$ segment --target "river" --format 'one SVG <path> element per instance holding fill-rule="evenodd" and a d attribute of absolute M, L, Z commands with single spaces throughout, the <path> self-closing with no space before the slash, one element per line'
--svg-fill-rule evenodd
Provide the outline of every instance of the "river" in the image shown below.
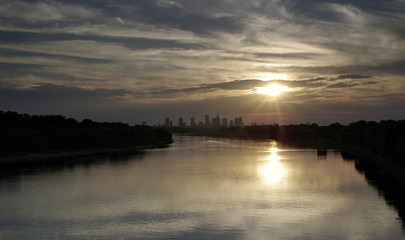
<path fill-rule="evenodd" d="M 0 239 L 158 239 L 249 239 L 253 240 L 268 239 L 368 239 L 405 239 L 405 233 L 396 210 L 388 205 L 378 193 L 354 167 L 354 162 L 343 160 L 339 151 L 329 150 L 321 153 L 315 149 L 298 149 L 270 141 L 232 139 L 175 135 L 175 142 L 168 148 L 146 150 L 143 154 L 129 156 L 84 158 L 71 162 L 66 160 L 60 163 L 1 170 L 0 185 Z"/>

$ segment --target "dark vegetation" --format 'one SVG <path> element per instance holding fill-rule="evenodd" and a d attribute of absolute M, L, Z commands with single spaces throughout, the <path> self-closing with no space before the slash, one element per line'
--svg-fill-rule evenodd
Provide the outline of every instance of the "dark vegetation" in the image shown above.
<path fill-rule="evenodd" d="M 79 122 L 72 118 L 67 118 L 60 115 L 35 115 L 21 114 L 9 111 L 7 112 L 0 111 L 0 152 L 3 156 L 15 153 L 34 152 L 40 152 L 56 150 L 70 150 L 116 148 L 127 148 L 139 146 L 154 146 L 172 143 L 172 135 L 165 130 L 152 128 L 148 126 L 132 126 L 118 122 L 111 123 L 107 122 L 100 123 L 87 119 Z"/>
<path fill-rule="evenodd" d="M 360 121 L 352 123 L 348 125 L 343 125 L 336 123 L 326 126 L 319 126 L 315 124 L 286 125 L 280 126 L 276 124 L 270 125 L 265 125 L 238 127 L 224 128 L 217 129 L 213 128 L 198 128 L 178 129 L 176 130 L 201 135 L 205 135 L 225 137 L 262 138 L 271 139 L 297 146 L 323 148 L 336 148 L 346 150 L 348 153 L 352 151 L 366 151 L 374 155 L 383 157 L 385 161 L 400 168 L 405 167 L 405 120 L 398 121 L 390 120 L 377 122 L 371 121 Z"/>
<path fill-rule="evenodd" d="M 352 123 L 348 125 L 343 125 L 336 123 L 326 126 L 319 126 L 315 124 L 286 125 L 280 126 L 275 124 L 271 125 L 250 126 L 225 128 L 218 129 L 208 128 L 190 129 L 194 134 L 227 137 L 267 138 L 297 146 L 306 147 L 314 147 L 320 149 L 332 148 L 341 149 L 345 157 L 358 159 L 361 164 L 378 169 L 382 172 L 386 173 L 393 180 L 405 185 L 405 120 L 396 121 L 391 120 L 377 122 L 373 121 L 360 121 Z"/>

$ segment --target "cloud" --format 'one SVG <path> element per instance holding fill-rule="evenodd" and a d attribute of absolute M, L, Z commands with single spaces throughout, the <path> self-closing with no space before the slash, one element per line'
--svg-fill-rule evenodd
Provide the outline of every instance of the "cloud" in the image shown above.
<path fill-rule="evenodd" d="M 175 1 L 165 0 L 157 0 L 157 2 L 156 2 L 158 6 L 163 7 L 170 8 L 174 7 L 181 8 L 183 7 L 181 3 Z"/>
<path fill-rule="evenodd" d="M 331 88 L 345 88 L 358 86 L 363 85 L 377 84 L 379 82 L 374 82 L 368 81 L 370 82 L 358 83 L 346 83 L 342 82 L 334 84 L 329 85 L 326 87 Z"/>
<path fill-rule="evenodd" d="M 183 43 L 175 40 L 153 39 L 149 38 L 129 37 L 121 37 L 109 36 L 73 34 L 69 33 L 40 33 L 36 32 L 14 31 L 0 31 L 0 43 L 30 43 L 37 42 L 42 43 L 64 41 L 62 42 L 71 41 L 93 41 L 97 42 L 121 45 L 133 49 L 166 48 L 180 48 L 184 49 L 193 48 L 203 48 L 202 45 L 187 43 Z"/>
<path fill-rule="evenodd" d="M 116 20 L 120 23 L 125 23 L 125 22 L 122 18 L 118 17 L 116 17 Z"/>
<path fill-rule="evenodd" d="M 0 14 L 3 18 L 16 19 L 21 19 L 28 22 L 36 22 L 61 20 L 72 21 L 77 21 L 85 19 L 90 19 L 98 16 L 97 11 L 88 9 L 82 5 L 64 4 L 63 3 L 50 0 L 32 3 L 15 0 L 10 2 L 0 3 Z"/>
<path fill-rule="evenodd" d="M 270 123 L 274 122 L 285 123 L 297 123 L 305 121 L 321 123 L 342 122 L 362 119 L 386 119 L 388 113 L 397 119 L 401 116 L 405 101 L 403 94 L 381 94 L 381 90 L 372 95 L 353 95 L 356 99 L 355 101 L 348 99 L 343 96 L 325 95 L 325 93 L 314 88 L 292 92 L 277 100 L 272 99 L 251 93 L 230 95 L 209 95 L 213 90 L 230 91 L 241 91 L 269 83 L 266 81 L 250 79 L 220 83 L 222 84 L 205 84 L 189 88 L 169 89 L 153 92 L 135 92 L 124 89 L 119 90 L 97 89 L 89 89 L 50 84 L 38 84 L 28 89 L 0 88 L 0 110 L 11 110 L 36 114 L 63 114 L 70 117 L 83 118 L 90 118 L 100 121 L 123 121 L 133 124 L 145 121 L 151 124 L 156 124 L 163 120 L 165 116 L 176 117 L 181 116 L 185 117 L 194 116 L 198 118 L 207 113 L 212 114 L 217 112 L 228 117 L 244 116 L 247 122 L 252 121 Z M 127 101 L 127 95 L 136 96 L 140 101 Z M 197 92 L 203 93 L 204 98 L 192 98 Z M 155 101 L 155 97 L 166 98 L 163 102 Z M 283 84 L 298 84 L 293 81 L 284 81 Z M 304 85 L 313 80 L 305 80 Z M 179 94 L 183 94 L 182 98 L 176 98 Z M 336 102 L 336 97 L 343 98 Z M 279 118 L 275 118 L 278 114 Z"/>
<path fill-rule="evenodd" d="M 40 52 L 26 51 L 13 50 L 4 48 L 0 48 L 0 55 L 4 57 L 8 57 L 10 59 L 13 57 L 20 57 L 25 58 L 40 57 L 52 59 L 61 59 L 72 62 L 78 62 L 83 64 L 90 63 L 110 63 L 114 62 L 112 60 L 104 59 L 100 59 L 87 57 L 71 56 L 72 55 L 56 54 L 44 53 Z M 37 64 L 37 67 L 42 66 Z M 1 64 L 8 64 L 6 63 L 0 63 Z"/>
<path fill-rule="evenodd" d="M 261 87 L 271 84 L 269 83 L 275 83 L 287 86 L 294 89 L 300 93 L 290 93 L 295 97 L 302 99 L 316 98 L 322 95 L 314 94 L 313 90 L 320 90 L 323 88 L 346 88 L 376 84 L 380 83 L 376 81 L 369 81 L 365 82 L 357 79 L 369 78 L 372 76 L 366 76 L 350 74 L 345 75 L 341 75 L 337 77 L 324 78 L 320 77 L 312 79 L 302 80 L 272 80 L 268 81 L 255 79 L 247 79 L 216 83 L 207 83 L 185 88 L 181 88 L 165 89 L 153 91 L 148 91 L 149 95 L 154 98 L 176 98 L 199 93 L 211 93 L 214 91 L 220 91 L 224 94 L 233 95 L 229 92 L 238 92 L 239 95 L 250 95 L 254 94 L 254 88 Z M 331 83 L 337 79 L 342 80 L 351 80 L 347 82 Z M 143 96 L 144 92 L 134 93 L 135 97 Z M 205 95 L 206 98 L 211 98 L 216 96 L 209 95 Z"/>
<path fill-rule="evenodd" d="M 25 92 L 15 92 L 16 96 L 1 106 L 15 106 L 15 102 L 29 99 L 30 104 L 40 106 L 45 100 L 30 98 L 32 91 L 63 101 L 49 93 L 53 91 L 63 94 L 55 87 L 50 87 L 45 91 L 43 83 L 59 86 L 67 93 L 80 92 L 78 99 L 94 104 L 85 95 L 93 96 L 97 95 L 100 103 L 108 105 L 107 99 L 113 99 L 111 103 L 116 107 L 134 104 L 146 114 L 158 116 L 147 109 L 152 105 L 163 112 L 172 111 L 175 107 L 165 110 L 163 106 L 181 106 L 181 99 L 188 99 L 194 104 L 206 104 L 210 101 L 215 105 L 220 105 L 216 100 L 225 101 L 224 106 L 234 109 L 230 106 L 233 101 L 247 111 L 264 99 L 253 94 L 252 89 L 269 83 L 264 76 L 286 76 L 281 80 L 273 80 L 296 90 L 277 99 L 285 108 L 298 109 L 297 104 L 304 108 L 306 104 L 327 104 L 340 101 L 349 107 L 369 95 L 375 105 L 377 101 L 389 103 L 389 94 L 400 94 L 404 91 L 405 33 L 403 26 L 405 20 L 404 5 L 399 1 L 281 1 L 277 0 L 233 1 L 196 0 L 78 1 L 55 0 L 39 1 L 16 1 L 0 2 L 0 79 L 2 88 L 24 88 Z M 103 94 L 100 88 L 111 92 Z M 68 104 L 73 113 L 74 106 Z"/>
<path fill-rule="evenodd" d="M 122 100 L 121 98 L 126 92 L 122 90 L 92 89 L 86 89 L 75 87 L 70 87 L 61 85 L 49 84 L 38 84 L 30 88 L 25 89 L 11 88 L 0 88 L 0 109 L 45 114 L 65 114 L 77 116 L 81 114 L 86 114 L 86 112 L 99 111 L 102 109 L 110 109 L 114 106 L 117 107 Z"/>
<path fill-rule="evenodd" d="M 340 75 L 337 77 L 335 78 L 339 80 L 340 79 L 360 79 L 371 78 L 371 76 L 365 75 L 348 74 L 344 75 Z"/>
<path fill-rule="evenodd" d="M 297 52 L 295 53 L 255 53 L 254 56 L 258 58 L 262 58 L 287 59 L 309 59 L 323 55 L 319 53 L 303 52 Z"/>

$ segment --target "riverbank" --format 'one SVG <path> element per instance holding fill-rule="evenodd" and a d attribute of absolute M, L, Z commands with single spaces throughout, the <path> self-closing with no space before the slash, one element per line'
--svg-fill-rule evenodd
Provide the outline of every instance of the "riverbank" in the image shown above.
<path fill-rule="evenodd" d="M 85 157 L 98 156 L 121 155 L 137 154 L 141 153 L 144 149 L 159 148 L 164 148 L 170 145 L 167 143 L 162 143 L 160 144 L 135 146 L 131 147 L 119 148 L 88 149 L 78 150 L 73 150 L 69 149 L 39 152 L 15 153 L 0 156 L 0 165 L 16 165 L 28 163 L 41 163 L 56 162 L 62 159 L 69 159 Z"/>
<path fill-rule="evenodd" d="M 60 115 L 35 115 L 21 114 L 9 111 L 7 112 L 0 111 L 0 163 L 17 163 L 50 160 L 53 158 L 65 158 L 130 151 L 173 143 L 172 134 L 164 130 L 141 125 L 130 126 L 129 124 L 118 122 L 97 122 L 89 119 L 85 119 L 80 122 L 74 119 L 65 117 Z"/>
<path fill-rule="evenodd" d="M 363 173 L 368 183 L 376 188 L 381 196 L 383 196 L 387 203 L 397 209 L 399 218 L 401 218 L 405 229 L 405 197 L 403 193 L 405 192 L 405 168 L 381 155 L 376 154 L 368 150 L 351 145 L 342 146 L 342 158 L 355 161 L 355 166 L 358 171 Z"/>
<path fill-rule="evenodd" d="M 351 131 L 341 132 L 331 131 L 330 135 L 323 134 L 321 138 L 319 134 L 307 134 L 307 137 L 302 138 L 292 137 L 283 137 L 276 139 L 269 137 L 265 131 L 251 131 L 242 128 L 232 131 L 225 131 L 209 129 L 205 131 L 201 131 L 190 134 L 195 135 L 203 135 L 215 137 L 232 138 L 267 139 L 271 139 L 290 146 L 302 148 L 312 148 L 320 150 L 333 149 L 337 149 L 341 151 L 344 160 L 354 161 L 356 170 L 363 173 L 368 183 L 376 188 L 381 196 L 383 196 L 387 203 L 397 209 L 399 218 L 401 218 L 405 229 L 405 198 L 403 194 L 405 191 L 405 168 L 403 164 L 400 151 L 397 156 L 390 152 L 385 156 L 383 151 L 374 151 L 360 146 L 355 144 L 345 144 L 344 141 L 353 142 L 348 136 L 353 135 L 361 135 L 357 132 Z M 262 128 L 260 127 L 254 127 L 255 130 Z M 393 144 L 392 149 L 398 147 Z M 313 136 L 319 136 L 316 138 Z"/>

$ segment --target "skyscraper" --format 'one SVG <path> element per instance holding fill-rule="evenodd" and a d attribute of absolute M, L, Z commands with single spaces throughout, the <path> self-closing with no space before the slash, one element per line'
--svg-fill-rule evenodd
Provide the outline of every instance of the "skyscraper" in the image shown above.
<path fill-rule="evenodd" d="M 213 118 L 212 119 L 212 126 L 215 127 L 219 127 L 221 126 L 220 117 L 219 119 L 219 114 L 217 114 L 217 116 Z"/>
<path fill-rule="evenodd" d="M 167 116 L 165 119 L 165 124 L 164 125 L 165 127 L 169 127 L 170 125 L 170 120 Z"/>
<path fill-rule="evenodd" d="M 205 115 L 205 126 L 207 126 L 207 127 L 211 125 L 209 118 L 209 115 Z"/>
<path fill-rule="evenodd" d="M 238 127 L 242 127 L 244 125 L 242 117 L 237 117 L 239 118 L 235 118 L 234 123 L 234 125 Z"/>
<path fill-rule="evenodd" d="M 228 122 L 227 118 L 223 118 L 222 121 L 222 127 L 228 127 Z"/>
<path fill-rule="evenodd" d="M 178 126 L 181 127 L 185 127 L 186 126 L 185 122 L 184 122 L 182 117 L 179 117 L 178 122 Z"/>
<path fill-rule="evenodd" d="M 191 127 L 195 127 L 196 126 L 195 119 L 196 118 L 192 117 L 190 119 L 190 125 Z"/>

